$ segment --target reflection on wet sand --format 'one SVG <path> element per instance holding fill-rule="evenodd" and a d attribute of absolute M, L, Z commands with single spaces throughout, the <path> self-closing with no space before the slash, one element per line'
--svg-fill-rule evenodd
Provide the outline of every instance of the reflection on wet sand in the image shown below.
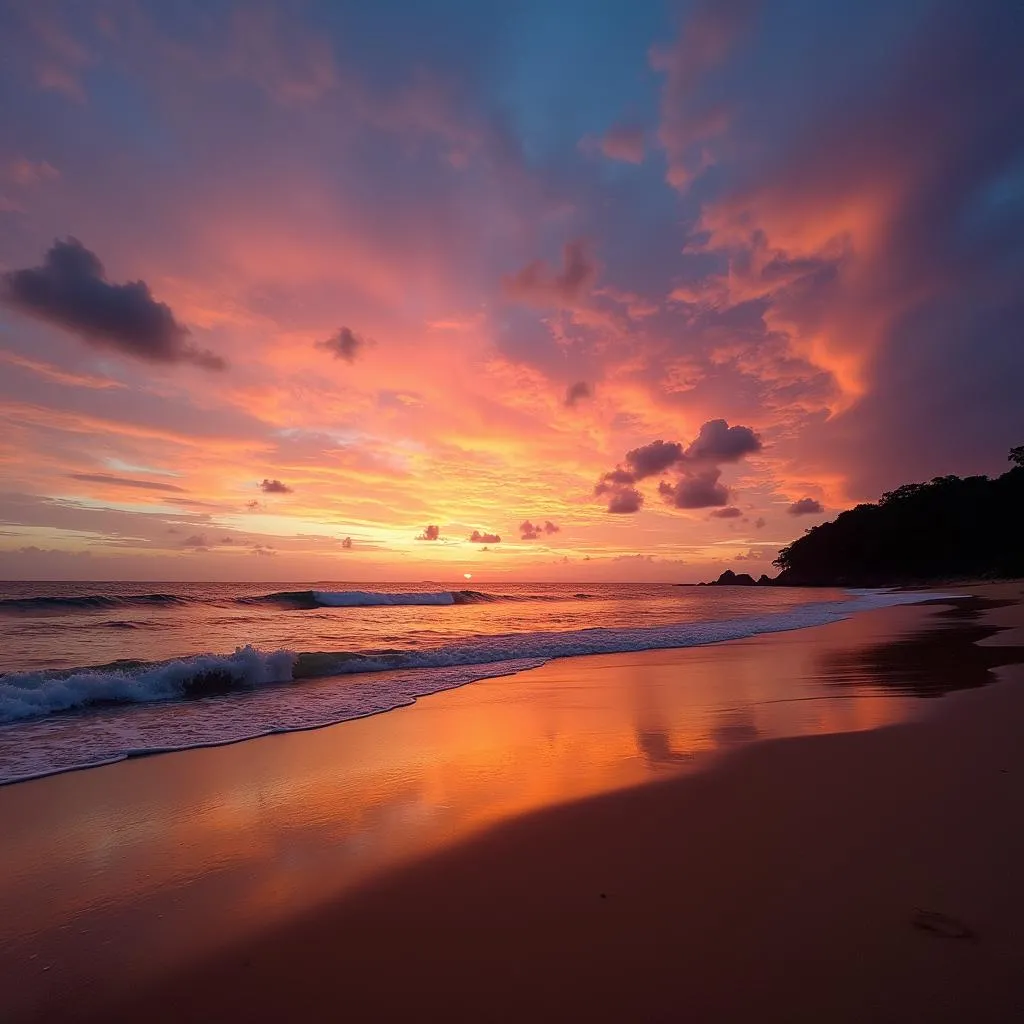
<path fill-rule="evenodd" d="M 259 929 L 271 927 L 405 859 L 416 857 L 511 816 L 689 768 L 708 754 L 756 738 L 873 728 L 906 717 L 931 670 L 917 668 L 923 637 L 943 637 L 941 660 L 1006 657 L 1007 648 L 971 648 L 979 627 L 961 614 L 950 627 L 929 608 L 904 605 L 829 626 L 760 637 L 713 647 L 569 659 L 515 677 L 485 681 L 425 699 L 412 708 L 309 733 L 283 735 L 226 747 L 151 758 L 0 789 L 0 824 L 6 837 L 0 857 L 0 942 L 5 947 L 0 986 L 21 993 L 11 1015 L 39 1013 L 57 988 L 98 999 L 111 973 L 164 971 Z M 883 695 L 879 681 L 894 675 L 903 681 Z"/>
<path fill-rule="evenodd" d="M 935 697 L 956 690 L 980 687 L 992 682 L 992 669 L 1024 661 L 1021 648 L 1013 646 L 985 646 L 984 642 L 998 635 L 1002 630 L 996 626 L 979 624 L 977 620 L 983 612 L 1013 605 L 1011 601 L 969 597 L 936 608 L 934 615 L 922 622 L 916 630 L 881 643 L 829 652 L 822 657 L 820 671 L 825 682 L 863 689 L 865 685 L 872 685 L 882 692 L 893 692 L 922 697 Z"/>

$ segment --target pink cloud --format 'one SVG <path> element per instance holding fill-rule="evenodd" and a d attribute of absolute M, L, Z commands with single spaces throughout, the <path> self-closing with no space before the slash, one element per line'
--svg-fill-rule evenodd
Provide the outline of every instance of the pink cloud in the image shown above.
<path fill-rule="evenodd" d="M 612 127 L 601 139 L 601 149 L 605 156 L 611 159 L 635 164 L 643 163 L 646 148 L 645 133 L 642 128 L 625 124 L 621 124 Z"/>

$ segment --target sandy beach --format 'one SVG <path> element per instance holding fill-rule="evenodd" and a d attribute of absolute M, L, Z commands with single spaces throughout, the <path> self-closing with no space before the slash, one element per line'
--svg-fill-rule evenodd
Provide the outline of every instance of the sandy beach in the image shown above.
<path fill-rule="evenodd" d="M 411 708 L 323 730 L 114 765 L 0 789 L 0 821 L 5 823 L 2 980 L 6 1020 L 398 1019 L 497 1020 L 1014 1020 L 1024 1013 L 1024 834 L 1019 816 L 1024 692 L 1018 686 L 1024 631 L 1020 583 L 968 588 L 983 599 L 885 609 L 832 625 L 691 650 L 569 659 L 508 680 L 491 680 L 427 698 Z M 834 683 L 835 698 L 785 701 L 730 718 L 720 701 L 680 722 L 671 702 L 683 673 L 689 685 L 751 696 L 768 674 Z M 880 695 L 844 701 L 843 685 L 868 679 Z M 966 686 L 937 702 L 918 698 Z"/>

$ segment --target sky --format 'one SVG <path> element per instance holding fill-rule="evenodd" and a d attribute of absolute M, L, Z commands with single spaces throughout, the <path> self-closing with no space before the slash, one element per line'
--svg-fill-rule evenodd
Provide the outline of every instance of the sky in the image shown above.
<path fill-rule="evenodd" d="M 304 580 L 675 581 L 710 579 L 726 568 L 768 574 L 779 548 L 842 510 L 901 484 L 949 473 L 1002 473 L 1010 447 L 1024 440 L 1024 8 L 1017 0 L 715 0 L 588 0 L 303 2 L 13 0 L 0 8 L 0 579 Z"/>

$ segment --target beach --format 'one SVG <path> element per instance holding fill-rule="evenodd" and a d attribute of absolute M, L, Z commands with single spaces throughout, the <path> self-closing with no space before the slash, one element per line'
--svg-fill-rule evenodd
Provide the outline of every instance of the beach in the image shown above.
<path fill-rule="evenodd" d="M 1024 631 L 1020 583 L 967 588 L 961 601 L 879 609 L 831 624 L 702 647 L 563 659 L 517 676 L 479 681 L 389 713 L 320 730 L 135 760 L 0 789 L 0 819 L 9 838 L 3 856 L 3 1004 L 9 1020 L 393 1019 L 506 1020 L 534 1019 L 1013 1020 L 1024 1011 L 1024 829 L 1019 820 L 1024 695 L 1018 686 Z M 709 696 L 707 715 L 680 716 L 672 700 L 680 683 L 743 696 L 741 715 Z M 833 686 L 827 697 L 758 702 L 786 679 Z"/>

